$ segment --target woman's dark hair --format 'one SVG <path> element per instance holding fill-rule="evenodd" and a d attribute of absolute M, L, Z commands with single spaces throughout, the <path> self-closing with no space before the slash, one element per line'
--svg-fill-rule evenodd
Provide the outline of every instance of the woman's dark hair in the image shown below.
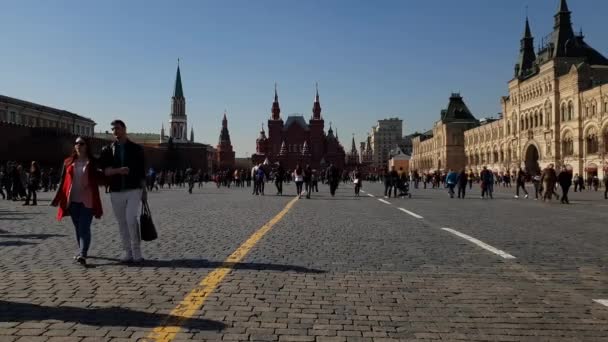
<path fill-rule="evenodd" d="M 92 161 L 94 158 L 89 141 L 85 137 L 79 136 L 75 140 L 80 140 L 84 142 L 84 144 L 86 147 L 86 151 L 85 153 L 88 159 Z M 76 147 L 74 147 L 70 156 L 72 162 L 78 158 L 78 155 L 76 151 Z"/>

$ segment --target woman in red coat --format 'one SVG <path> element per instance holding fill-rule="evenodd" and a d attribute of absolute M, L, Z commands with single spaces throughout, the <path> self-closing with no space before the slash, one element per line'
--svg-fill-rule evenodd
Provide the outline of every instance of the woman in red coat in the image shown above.
<path fill-rule="evenodd" d="M 57 219 L 60 220 L 65 216 L 70 216 L 75 227 L 76 237 L 79 247 L 79 254 L 75 256 L 75 260 L 82 265 L 86 267 L 86 259 L 91 240 L 91 228 L 92 218 L 94 217 L 99 219 L 102 215 L 102 209 L 99 191 L 99 182 L 101 171 L 97 169 L 95 159 L 92 157 L 89 144 L 84 138 L 78 137 L 75 142 L 73 154 L 64 161 L 61 177 L 61 182 L 56 195 L 51 204 L 58 207 Z"/>

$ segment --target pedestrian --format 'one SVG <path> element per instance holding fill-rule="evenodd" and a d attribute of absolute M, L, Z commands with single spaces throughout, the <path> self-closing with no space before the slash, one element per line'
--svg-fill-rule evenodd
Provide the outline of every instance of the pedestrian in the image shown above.
<path fill-rule="evenodd" d="M 75 229 L 75 234 L 79 249 L 78 253 L 73 260 L 86 267 L 86 260 L 91 242 L 91 225 L 93 217 L 100 219 L 103 213 L 98 182 L 102 175 L 97 163 L 93 157 L 87 141 L 82 137 L 78 137 L 75 142 L 74 149 L 71 155 L 64 160 L 59 186 L 51 205 L 58 207 L 57 219 L 61 220 L 64 216 L 70 216 Z"/>
<path fill-rule="evenodd" d="M 252 195 L 257 195 L 259 194 L 258 189 L 258 184 L 256 180 L 257 175 L 257 171 L 259 167 L 259 164 L 254 164 L 254 165 L 251 170 L 251 178 L 253 181 L 253 188 Z"/>
<path fill-rule="evenodd" d="M 397 196 L 397 190 L 400 179 L 399 175 L 394 166 L 392 166 L 388 176 L 389 180 L 388 197 L 389 198 L 391 197 L 391 193 L 393 193 L 393 197 L 396 198 Z"/>
<path fill-rule="evenodd" d="M 494 177 L 493 173 L 484 166 L 480 174 L 481 184 L 482 191 L 481 196 L 482 199 L 486 198 L 486 196 L 490 198 L 491 199 L 493 199 L 493 193 Z"/>
<path fill-rule="evenodd" d="M 194 171 L 192 168 L 188 168 L 187 170 L 186 168 L 185 174 L 186 180 L 188 184 L 188 193 L 191 195 L 195 184 L 195 178 Z"/>
<path fill-rule="evenodd" d="M 36 206 L 37 204 L 37 191 L 40 184 L 41 176 L 41 170 L 36 161 L 32 161 L 31 164 L 26 183 L 27 190 L 27 194 L 25 202 L 23 205 L 26 206 L 30 205 L 30 200 L 32 200 L 31 205 Z"/>
<path fill-rule="evenodd" d="M 450 168 L 446 177 L 446 183 L 448 188 L 448 192 L 450 196 L 450 198 L 454 198 L 455 191 L 454 190 L 458 180 L 458 174 L 451 169 Z"/>
<path fill-rule="evenodd" d="M 356 166 L 353 176 L 354 180 L 353 180 L 355 188 L 354 187 L 355 193 L 355 197 L 360 197 L 360 190 L 362 187 L 362 178 L 360 170 Z"/>
<path fill-rule="evenodd" d="M 544 192 L 543 197 L 543 201 L 552 200 L 552 196 L 560 197 L 555 194 L 555 188 L 557 180 L 557 176 L 554 168 L 554 164 L 549 164 L 547 168 L 544 169 L 541 178 L 541 182 L 543 185 Z"/>
<path fill-rule="evenodd" d="M 338 169 L 337 169 L 333 163 L 330 163 L 330 164 L 326 172 L 326 178 L 328 183 L 330 187 L 330 193 L 332 197 L 334 197 L 339 183 L 340 178 L 340 174 Z"/>
<path fill-rule="evenodd" d="M 264 168 L 262 164 L 260 164 L 256 172 L 256 176 L 257 190 L 259 194 L 264 195 L 265 183 L 266 177 L 266 173 Z"/>
<path fill-rule="evenodd" d="M 458 192 L 458 198 L 460 198 L 464 199 L 465 197 L 467 184 L 469 183 L 468 175 L 464 169 L 463 168 L 457 178 Z"/>
<path fill-rule="evenodd" d="M 386 169 L 383 173 L 385 191 L 384 192 L 384 197 L 387 198 L 389 197 L 392 185 L 391 182 L 390 172 Z"/>
<path fill-rule="evenodd" d="M 283 192 L 283 183 L 285 175 L 285 171 L 280 161 L 278 164 L 277 168 L 275 172 L 275 179 L 274 177 L 275 184 L 277 191 L 277 195 L 282 196 Z"/>
<path fill-rule="evenodd" d="M 563 167 L 557 179 L 559 184 L 562 189 L 561 203 L 564 204 L 569 204 L 568 193 L 570 188 L 572 184 L 572 179 L 573 177 L 571 172 L 569 171 L 564 167 Z"/>
<path fill-rule="evenodd" d="M 304 179 L 306 194 L 306 198 L 309 199 L 311 198 L 312 188 L 312 178 L 313 174 L 311 166 L 307 164 L 304 170 Z"/>
<path fill-rule="evenodd" d="M 520 167 L 517 173 L 516 178 L 516 193 L 515 198 L 518 199 L 519 197 L 519 192 L 520 188 L 522 189 L 525 194 L 525 196 L 526 200 L 529 196 L 529 195 L 525 187 L 526 178 L 526 174 L 522 168 Z"/>
<path fill-rule="evenodd" d="M 143 148 L 128 138 L 126 124 L 121 120 L 114 120 L 110 125 L 116 141 L 104 147 L 101 153 L 101 165 L 108 180 L 109 184 L 112 207 L 118 223 L 124 254 L 121 261 L 138 263 L 143 261 L 140 244 L 139 215 L 142 202 L 147 202 L 147 193 L 145 181 L 145 160 Z"/>
<path fill-rule="evenodd" d="M 293 177 L 296 185 L 296 195 L 300 198 L 301 198 L 302 188 L 304 180 L 304 175 L 303 170 L 299 163 L 298 163 L 293 173 Z"/>

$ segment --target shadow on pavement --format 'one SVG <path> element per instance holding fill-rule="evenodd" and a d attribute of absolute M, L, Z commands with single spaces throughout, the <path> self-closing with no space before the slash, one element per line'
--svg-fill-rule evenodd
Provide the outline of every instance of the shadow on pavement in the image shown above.
<path fill-rule="evenodd" d="M 39 243 L 20 241 L 0 241 L 0 246 L 3 247 L 24 246 L 27 245 L 34 245 Z"/>
<path fill-rule="evenodd" d="M 101 308 L 82 308 L 65 306 L 61 307 L 52 307 L 26 303 L 9 302 L 0 300 L 0 321 L 5 322 L 16 322 L 50 320 L 59 320 L 65 322 L 70 322 L 96 326 L 116 326 L 149 327 L 156 327 L 165 322 L 170 322 L 179 321 L 181 318 L 165 314 L 153 313 L 148 313 L 119 307 Z M 221 330 L 225 328 L 225 324 L 220 322 L 206 319 L 196 319 L 192 318 L 181 322 L 182 326 L 192 329 L 205 330 Z"/>
<path fill-rule="evenodd" d="M 177 259 L 175 260 L 146 260 L 137 264 L 124 264 L 128 266 L 139 267 L 162 267 L 185 268 L 229 268 L 237 270 L 249 270 L 272 271 L 279 271 L 286 272 L 290 271 L 300 273 L 314 273 L 318 274 L 327 273 L 323 270 L 313 269 L 301 266 L 271 264 L 263 263 L 234 263 L 213 261 L 192 259 Z M 95 259 L 100 260 L 112 261 L 111 263 L 91 264 L 91 266 L 120 265 L 122 264 L 119 259 L 101 257 L 89 256 L 88 259 L 95 260 Z"/>
<path fill-rule="evenodd" d="M 56 237 L 64 237 L 67 235 L 55 234 L 10 234 L 9 232 L 3 231 L 0 230 L 0 238 L 10 238 L 31 239 L 46 239 Z"/>

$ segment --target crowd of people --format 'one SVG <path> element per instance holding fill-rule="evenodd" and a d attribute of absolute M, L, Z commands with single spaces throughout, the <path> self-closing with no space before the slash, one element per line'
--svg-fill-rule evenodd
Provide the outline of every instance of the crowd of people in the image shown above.
<path fill-rule="evenodd" d="M 37 192 L 42 191 L 46 192 L 56 190 L 59 180 L 59 176 L 54 168 L 42 168 L 36 161 L 32 161 L 29 165 L 25 165 L 12 161 L 0 164 L 0 194 L 4 200 L 20 201 L 24 202 L 23 205 L 38 205 Z"/>
<path fill-rule="evenodd" d="M 526 198 L 531 197 L 526 187 L 526 183 L 532 183 L 534 191 L 534 200 L 551 201 L 554 197 L 564 204 L 569 204 L 569 194 L 571 186 L 574 186 L 574 192 L 586 190 L 598 192 L 603 187 L 604 199 L 608 199 L 608 177 L 604 178 L 603 185 L 596 174 L 586 179 L 564 167 L 556 171 L 555 164 L 550 164 L 538 173 L 528 172 L 522 168 L 515 172 L 497 173 L 485 167 L 478 173 L 464 170 L 456 171 L 451 169 L 445 173 L 437 171 L 433 173 L 420 175 L 415 171 L 411 173 L 411 180 L 415 188 L 419 188 L 421 182 L 424 189 L 431 188 L 435 189 L 443 187 L 447 188 L 449 196 L 453 199 L 457 192 L 457 198 L 465 198 L 467 190 L 472 190 L 474 184 L 480 184 L 481 199 L 493 199 L 494 187 L 512 188 L 515 184 L 515 192 L 514 196 L 517 200 L 522 195 Z M 560 189 L 561 195 L 557 194 Z"/>

